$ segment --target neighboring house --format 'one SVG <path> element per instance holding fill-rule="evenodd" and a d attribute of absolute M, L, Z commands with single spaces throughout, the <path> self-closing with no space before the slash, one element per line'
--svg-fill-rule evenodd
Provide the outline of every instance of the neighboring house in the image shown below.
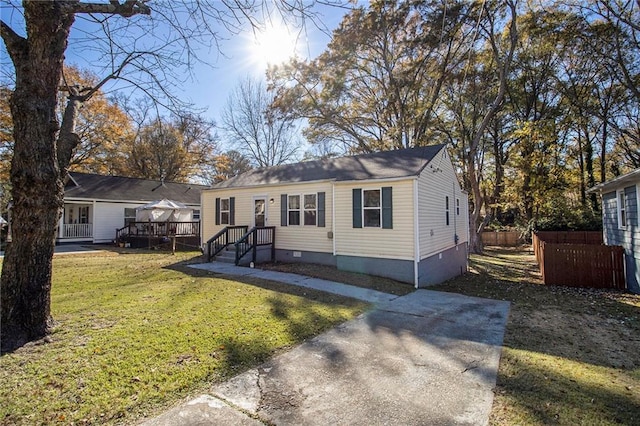
<path fill-rule="evenodd" d="M 316 263 L 336 266 L 340 269 L 387 277 L 421 286 L 435 284 L 465 272 L 467 268 L 468 222 L 468 196 L 461 189 L 445 145 L 432 146 L 297 163 L 252 170 L 215 185 L 202 192 L 202 242 L 206 241 L 227 226 L 275 226 L 275 249 L 277 261 Z"/>
<path fill-rule="evenodd" d="M 604 241 L 606 245 L 618 245 L 624 247 L 625 253 L 625 263 L 627 288 L 634 293 L 640 293 L 640 185 L 640 168 L 634 171 L 598 185 L 590 189 L 589 192 L 599 192 L 602 199 L 602 209 Z"/>
<path fill-rule="evenodd" d="M 155 200 L 168 199 L 180 202 L 194 209 L 192 218 L 195 222 L 200 219 L 200 191 L 206 186 L 152 180 L 71 172 L 65 186 L 64 203 L 64 212 L 59 224 L 57 242 L 86 242 L 101 243 L 114 241 L 117 229 L 123 227 L 136 219 L 136 208 Z"/>

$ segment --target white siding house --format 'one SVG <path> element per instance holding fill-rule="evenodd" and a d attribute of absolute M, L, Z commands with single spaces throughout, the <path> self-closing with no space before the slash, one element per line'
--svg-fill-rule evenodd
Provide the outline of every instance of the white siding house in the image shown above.
<path fill-rule="evenodd" d="M 336 266 L 340 269 L 388 277 L 420 286 L 435 284 L 465 272 L 467 268 L 468 220 L 467 194 L 462 191 L 444 145 L 415 148 L 306 162 L 253 170 L 202 191 L 202 242 L 209 240 L 231 226 L 275 226 L 275 256 L 278 261 L 318 263 Z M 241 263 L 247 263 L 249 259 L 243 258 Z M 204 243 L 204 250 L 211 247 Z"/>
<path fill-rule="evenodd" d="M 634 293 L 640 293 L 640 169 L 600 184 L 590 189 L 589 192 L 599 192 L 602 200 L 602 214 L 604 243 L 608 245 L 618 245 L 623 247 L 625 251 L 625 275 L 627 288 Z"/>
<path fill-rule="evenodd" d="M 143 179 L 70 172 L 68 181 L 65 187 L 64 210 L 58 226 L 57 243 L 78 242 L 107 243 L 114 240 L 117 229 L 124 227 L 130 221 L 135 221 L 135 209 L 150 202 L 165 198 L 180 202 L 194 209 L 196 216 L 192 220 L 199 220 L 200 202 L 200 191 L 205 186 Z"/>

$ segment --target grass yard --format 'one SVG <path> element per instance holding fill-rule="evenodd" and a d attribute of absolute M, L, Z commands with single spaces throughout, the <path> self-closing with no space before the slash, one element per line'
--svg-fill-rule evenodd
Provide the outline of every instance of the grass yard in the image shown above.
<path fill-rule="evenodd" d="M 640 425 L 640 296 L 617 292 L 543 286 L 533 256 L 529 251 L 489 248 L 483 256 L 471 256 L 471 273 L 432 289 L 510 301 L 511 307 L 498 376 L 496 392 L 490 422 L 494 425 L 595 425 Z"/>
<path fill-rule="evenodd" d="M 233 281 L 208 273 L 187 268 L 178 262 L 189 262 L 197 254 L 133 253 L 122 250 L 97 254 L 57 256 L 54 260 L 52 312 L 57 325 L 49 343 L 31 344 L 0 358 L 0 424 L 99 424 L 132 423 L 141 417 L 157 414 L 182 399 L 207 391 L 211 384 L 227 378 L 264 361 L 272 355 L 353 317 L 364 311 L 368 305 L 353 300 L 310 290 L 256 280 Z"/>

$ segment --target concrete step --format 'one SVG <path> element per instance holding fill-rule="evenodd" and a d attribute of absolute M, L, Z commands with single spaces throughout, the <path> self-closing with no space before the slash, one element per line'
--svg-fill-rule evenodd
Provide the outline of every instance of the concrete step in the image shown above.
<path fill-rule="evenodd" d="M 235 258 L 236 254 L 235 250 L 233 250 L 225 249 L 219 253 L 215 256 L 215 260 L 224 263 L 229 263 L 234 264 L 235 262 Z"/>

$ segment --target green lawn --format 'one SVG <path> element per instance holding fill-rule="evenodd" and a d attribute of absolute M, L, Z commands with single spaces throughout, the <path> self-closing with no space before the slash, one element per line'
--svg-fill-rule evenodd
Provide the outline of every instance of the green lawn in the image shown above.
<path fill-rule="evenodd" d="M 141 417 L 156 414 L 181 399 L 207 391 L 209 386 L 262 362 L 274 354 L 355 316 L 367 309 L 366 304 L 320 292 L 256 280 L 241 282 L 190 269 L 178 264 L 192 258 L 196 254 L 132 253 L 121 251 L 85 256 L 59 256 L 55 258 L 52 295 L 52 313 L 57 324 L 50 343 L 28 345 L 0 359 L 0 423 L 5 424 L 97 424 L 130 423 Z"/>
<path fill-rule="evenodd" d="M 636 425 L 640 424 L 640 296 L 616 292 L 545 286 L 541 283 L 533 255 L 528 250 L 488 249 L 483 256 L 471 255 L 471 273 L 432 289 L 511 301 L 511 308 L 505 336 L 490 422 L 494 425 Z"/>

